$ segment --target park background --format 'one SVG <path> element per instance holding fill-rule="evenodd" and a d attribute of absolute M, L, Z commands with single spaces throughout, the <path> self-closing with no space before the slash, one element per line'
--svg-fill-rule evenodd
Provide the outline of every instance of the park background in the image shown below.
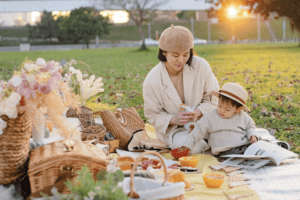
<path fill-rule="evenodd" d="M 217 41 L 213 44 L 194 45 L 196 53 L 208 61 L 221 86 L 227 82 L 236 82 L 244 86 L 248 92 L 249 98 L 247 106 L 252 109 L 250 114 L 258 127 L 266 128 L 280 140 L 286 141 L 291 145 L 294 152 L 300 154 L 300 97 L 299 93 L 300 77 L 299 69 L 300 63 L 299 33 L 290 28 L 288 19 L 286 19 L 286 33 L 283 37 L 283 17 L 271 19 L 271 25 L 278 39 L 273 41 L 264 23 L 260 22 L 260 41 L 258 41 L 258 19 L 254 17 L 227 22 L 211 23 L 211 41 Z M 147 74 L 158 62 L 157 56 L 159 47 L 153 46 L 144 51 L 139 51 L 138 47 L 130 48 L 87 49 L 60 51 L 0 52 L 0 80 L 8 80 L 25 59 L 34 60 L 41 57 L 47 60 L 61 61 L 63 59 L 67 61 L 74 59 L 79 63 L 73 66 L 89 76 L 93 74 L 102 77 L 105 91 L 90 100 L 104 105 L 102 109 L 107 108 L 112 109 L 116 107 L 122 108 L 134 106 L 142 118 L 146 121 L 143 112 L 142 84 Z M 114 24 L 110 29 L 109 34 L 100 36 L 100 42 L 141 41 L 137 26 L 130 24 Z M 12 36 L 15 40 L 0 40 L 0 46 L 17 46 L 24 42 L 23 38 L 28 38 L 28 29 L 23 26 L 0 27 L 0 34 L 3 38 Z M 184 26 L 191 29 L 190 15 L 194 11 L 185 11 L 186 18 L 176 21 L 151 22 L 151 39 L 156 40 L 156 31 L 161 32 L 172 24 Z M 201 39 L 208 40 L 208 21 L 194 21 L 194 36 Z M 32 45 L 50 45 L 59 44 L 57 41 L 25 40 Z M 148 32 L 148 24 L 146 23 L 142 26 L 145 37 L 149 37 Z M 231 41 L 233 35 L 235 36 L 235 40 Z M 90 42 L 95 43 L 95 39 Z"/>

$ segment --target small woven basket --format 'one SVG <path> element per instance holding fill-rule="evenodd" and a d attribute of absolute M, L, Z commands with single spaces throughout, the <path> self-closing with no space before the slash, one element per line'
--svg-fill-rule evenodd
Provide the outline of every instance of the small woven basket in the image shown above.
<path fill-rule="evenodd" d="M 80 141 L 76 141 L 74 146 L 72 150 L 68 151 L 64 150 L 66 149 L 64 141 L 59 141 L 48 144 L 35 149 L 31 152 L 29 164 L 28 174 L 30 182 L 31 192 L 34 193 L 38 192 L 49 186 L 53 186 L 59 177 L 58 176 L 61 169 L 68 168 L 72 168 L 75 172 L 81 170 L 82 166 L 87 165 L 95 180 L 97 173 L 101 170 L 106 170 L 111 158 L 107 156 L 102 149 L 96 148 L 89 144 L 85 144 Z M 68 189 L 66 188 L 61 192 L 64 194 L 69 193 Z M 74 173 L 75 176 L 78 175 Z"/>
<path fill-rule="evenodd" d="M 82 141 L 90 140 L 94 139 L 98 139 L 99 141 L 103 141 L 105 137 L 106 132 L 106 128 L 103 126 L 99 124 L 92 123 L 91 121 L 84 120 L 80 120 L 81 122 L 82 131 L 81 138 L 82 136 Z"/>
<path fill-rule="evenodd" d="M 142 120 L 137 112 L 134 107 L 130 107 L 132 108 L 125 108 L 120 111 L 113 112 L 109 111 L 101 111 L 100 113 L 103 123 L 104 126 L 106 127 L 107 131 L 111 132 L 116 139 L 119 139 L 120 143 L 120 148 L 125 149 L 127 149 L 127 147 L 129 140 L 130 140 L 133 133 L 134 132 L 140 129 L 145 129 L 145 125 L 143 120 Z"/>
<path fill-rule="evenodd" d="M 5 184 L 9 184 L 25 174 L 26 172 L 26 164 L 29 157 L 30 145 L 30 140 L 32 132 L 32 124 L 30 118 L 27 116 L 25 111 L 19 111 L 17 118 L 13 119 L 10 118 L 5 115 L 0 116 L 7 124 L 7 128 L 3 129 L 3 133 L 0 137 L 0 185 Z"/>
<path fill-rule="evenodd" d="M 168 177 L 167 168 L 165 162 L 163 158 L 159 153 L 151 151 L 150 151 L 142 153 L 137 159 L 136 159 L 134 164 L 132 168 L 131 167 L 130 182 L 130 192 L 126 195 L 132 199 L 137 199 L 141 197 L 139 195 L 134 186 L 134 174 L 137 167 L 140 162 L 145 155 L 153 155 L 157 156 L 160 160 L 163 166 L 164 174 L 164 181 L 160 187 L 164 187 L 164 184 L 168 181 Z M 171 193 L 169 196 L 173 196 L 173 197 L 172 197 L 161 199 L 159 200 L 184 200 L 184 194 L 179 195 L 174 197 Z M 158 188 L 153 187 L 149 187 L 149 190 L 147 191 L 152 191 L 157 190 L 155 191 L 159 192 Z"/>
<path fill-rule="evenodd" d="M 95 123 L 94 116 L 92 111 L 93 110 L 85 106 L 81 105 L 80 105 L 78 110 L 77 110 L 73 108 L 71 108 L 67 111 L 66 116 L 68 118 L 79 118 L 81 120 L 88 120 L 93 122 L 94 123 Z"/>

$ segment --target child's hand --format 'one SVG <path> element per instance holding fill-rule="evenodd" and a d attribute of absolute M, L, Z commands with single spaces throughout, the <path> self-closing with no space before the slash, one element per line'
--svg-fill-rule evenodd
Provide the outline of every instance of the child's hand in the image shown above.
<path fill-rule="evenodd" d="M 251 144 L 252 143 L 254 143 L 258 141 L 257 137 L 253 135 L 253 136 L 250 137 Z"/>

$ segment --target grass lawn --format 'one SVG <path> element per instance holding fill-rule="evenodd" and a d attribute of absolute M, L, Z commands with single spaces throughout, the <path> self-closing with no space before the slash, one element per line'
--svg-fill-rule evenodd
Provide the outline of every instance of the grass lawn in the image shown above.
<path fill-rule="evenodd" d="M 256 123 L 257 127 L 263 127 L 275 132 L 276 137 L 293 145 L 292 150 L 300 155 L 300 96 L 299 92 L 300 84 L 300 48 L 296 48 L 297 44 L 235 44 L 233 45 L 207 45 L 195 46 L 196 52 L 210 63 L 210 64 L 221 86 L 225 83 L 234 81 L 244 86 L 249 92 L 249 99 L 247 105 L 251 110 L 251 115 Z M 142 84 L 146 75 L 158 62 L 157 57 L 158 47 L 151 47 L 149 51 L 141 52 L 134 48 L 95 49 L 81 50 L 57 51 L 23 52 L 0 52 L 0 79 L 7 80 L 24 59 L 35 60 L 39 57 L 44 57 L 47 61 L 53 59 L 59 62 L 63 58 L 68 61 L 72 59 L 78 60 L 78 64 L 73 67 L 80 69 L 85 73 L 92 74 L 103 77 L 104 87 L 105 91 L 101 95 L 101 101 L 106 103 L 118 105 L 118 107 L 128 107 L 135 106 L 141 116 L 144 120 L 143 111 Z M 87 63 L 89 67 L 80 63 L 80 62 Z M 121 98 L 115 94 L 123 94 Z"/>

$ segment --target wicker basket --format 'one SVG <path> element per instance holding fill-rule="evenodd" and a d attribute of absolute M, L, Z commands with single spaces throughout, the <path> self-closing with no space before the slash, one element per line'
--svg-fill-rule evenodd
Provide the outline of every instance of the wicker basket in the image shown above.
<path fill-rule="evenodd" d="M 106 133 L 106 128 L 104 126 L 98 125 L 91 125 L 84 128 L 83 128 L 81 136 L 82 136 L 82 141 L 94 139 L 98 139 L 99 141 L 103 141 Z"/>
<path fill-rule="evenodd" d="M 168 181 L 168 177 L 167 168 L 165 162 L 163 158 L 159 153 L 151 151 L 150 151 L 142 153 L 136 160 L 132 168 L 131 169 L 130 180 L 129 184 L 130 188 L 130 191 L 127 196 L 131 198 L 129 199 L 136 199 L 140 198 L 140 196 L 136 190 L 134 186 L 134 174 L 137 167 L 140 162 L 145 155 L 154 155 L 158 157 L 161 161 L 163 165 L 164 175 L 165 173 L 164 181 L 160 187 L 158 188 L 164 187 L 164 184 Z M 183 194 L 181 194 L 177 196 L 175 196 L 170 193 L 168 196 L 171 196 L 168 198 L 164 198 L 159 200 L 182 200 L 186 199 L 184 197 L 184 192 L 183 190 Z M 162 192 L 156 188 L 155 187 L 155 186 L 148 188 L 147 192 L 152 193 L 155 195 L 155 192 Z M 148 181 L 146 180 L 142 181 L 144 182 Z M 122 183 L 124 184 L 128 183 L 126 182 Z M 184 190 L 184 187 L 182 189 Z"/>
<path fill-rule="evenodd" d="M 140 118 L 139 114 L 136 111 L 134 107 L 130 107 L 132 108 L 125 108 L 120 111 L 113 112 L 109 111 L 104 111 L 100 112 L 101 117 L 104 125 L 108 131 L 112 133 L 116 139 L 119 139 L 120 143 L 120 148 L 124 149 L 128 149 L 127 148 L 128 143 L 131 138 L 133 132 L 140 129 L 144 129 L 145 127 L 144 121 Z"/>
<path fill-rule="evenodd" d="M 32 132 L 32 124 L 29 117 L 26 115 L 25 111 L 19 111 L 17 118 L 13 119 L 8 118 L 6 115 L 0 116 L 7 124 L 7 128 L 3 129 L 3 133 L 0 137 L 0 185 L 4 184 L 8 184 L 14 181 L 26 173 L 26 164 L 29 157 L 30 145 L 30 139 Z"/>
<path fill-rule="evenodd" d="M 89 120 L 94 123 L 95 123 L 94 116 L 92 111 L 93 110 L 85 106 L 81 105 L 80 105 L 78 110 L 77 110 L 73 108 L 71 108 L 67 111 L 66 116 L 69 118 L 79 118 L 81 120 Z"/>
<path fill-rule="evenodd" d="M 96 174 L 101 170 L 105 169 L 106 170 L 111 158 L 106 156 L 102 149 L 94 147 L 89 144 L 85 144 L 80 141 L 76 141 L 73 150 L 69 151 L 65 151 L 65 145 L 63 141 L 59 141 L 42 146 L 33 150 L 30 157 L 29 167 L 28 174 L 30 182 L 31 192 L 34 193 L 38 192 L 49 186 L 53 186 L 59 177 L 58 176 L 61 169 L 68 168 L 72 168 L 75 172 L 80 170 L 86 163 L 90 171 L 94 176 L 93 178 L 96 178 Z M 62 193 L 69 193 L 68 188 L 67 190 L 66 186 Z"/>

